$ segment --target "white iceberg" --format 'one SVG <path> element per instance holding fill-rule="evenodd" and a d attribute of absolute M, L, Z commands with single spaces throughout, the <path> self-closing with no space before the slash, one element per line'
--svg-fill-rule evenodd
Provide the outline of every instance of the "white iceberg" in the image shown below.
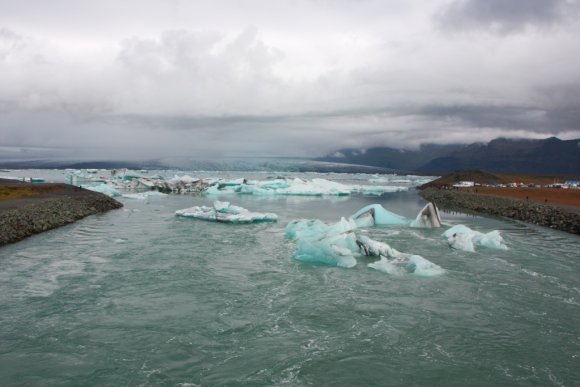
<path fill-rule="evenodd" d="M 478 231 L 475 231 L 464 225 L 456 225 L 445 231 L 442 236 L 446 238 L 450 246 L 451 247 L 460 250 L 471 252 L 475 251 L 474 246 L 480 246 L 495 249 L 504 250 L 508 250 L 508 248 L 505 244 L 500 232 L 496 230 L 486 233 L 482 233 Z"/>
<path fill-rule="evenodd" d="M 402 253 L 385 243 L 376 241 L 366 236 L 361 236 L 357 238 L 356 242 L 361 252 L 367 256 L 378 256 L 381 260 L 368 264 L 368 267 L 393 275 L 412 274 L 420 276 L 434 276 L 444 274 L 445 270 L 439 266 L 418 255 Z"/>
<path fill-rule="evenodd" d="M 350 195 L 351 191 L 350 187 L 342 184 L 324 179 L 317 178 L 310 180 L 305 180 L 296 178 L 292 180 L 278 179 L 272 181 L 260 182 L 254 182 L 247 184 L 243 184 L 236 188 L 236 192 L 244 194 L 261 195 L 286 195 L 309 196 L 335 196 Z"/>
<path fill-rule="evenodd" d="M 244 208 L 238 206 L 232 205 L 228 202 L 215 201 L 213 207 L 203 206 L 196 206 L 189 208 L 176 211 L 176 215 L 186 217 L 190 217 L 203 220 L 227 223 L 244 223 L 267 222 L 275 222 L 278 218 L 276 214 L 270 213 L 265 213 L 251 212 Z"/>
<path fill-rule="evenodd" d="M 404 191 L 408 191 L 409 187 L 395 186 L 388 186 L 366 185 L 353 185 L 351 188 L 351 192 L 359 193 L 366 196 L 380 196 L 386 193 L 400 192 Z"/>
<path fill-rule="evenodd" d="M 103 183 L 103 184 L 98 185 L 94 186 L 82 186 L 83 188 L 96 192 L 102 193 L 108 196 L 113 197 L 117 197 L 122 195 L 120 191 L 115 188 L 114 186 Z"/>
<path fill-rule="evenodd" d="M 146 191 L 148 192 L 139 193 L 123 194 L 122 196 L 123 198 L 132 199 L 144 200 L 150 197 L 164 197 L 168 196 L 167 194 L 156 191 Z"/>

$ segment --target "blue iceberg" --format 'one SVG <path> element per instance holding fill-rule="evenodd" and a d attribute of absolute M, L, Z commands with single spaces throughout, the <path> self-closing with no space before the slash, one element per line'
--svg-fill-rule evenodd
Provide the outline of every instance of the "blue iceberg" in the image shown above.
<path fill-rule="evenodd" d="M 351 216 L 360 227 L 369 227 L 374 225 L 389 226 L 402 225 L 419 228 L 436 228 L 441 226 L 440 216 L 437 207 L 432 203 L 428 203 L 418 214 L 415 220 L 411 220 L 387 210 L 379 204 L 375 204 L 369 205 L 361 209 Z"/>
<path fill-rule="evenodd" d="M 328 225 L 318 220 L 308 220 L 304 219 L 291 221 L 286 228 L 286 235 L 297 241 L 297 249 L 294 256 L 297 259 L 304 262 L 319 263 L 335 266 L 350 268 L 356 266 L 356 260 L 353 254 L 358 250 L 355 236 L 353 231 L 358 227 L 352 219 L 347 220 L 343 218 L 337 223 L 332 225 Z"/>

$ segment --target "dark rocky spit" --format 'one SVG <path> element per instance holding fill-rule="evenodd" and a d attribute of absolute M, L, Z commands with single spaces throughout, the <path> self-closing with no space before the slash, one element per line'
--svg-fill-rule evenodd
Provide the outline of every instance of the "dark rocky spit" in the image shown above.
<path fill-rule="evenodd" d="M 0 246 L 19 241 L 27 237 L 74 222 L 90 215 L 106 212 L 113 209 L 117 209 L 123 207 L 121 203 L 105 195 L 65 184 L 40 184 L 12 183 L 0 182 L 0 187 L 13 187 L 18 186 L 40 191 L 36 195 L 6 200 L 0 200 Z"/>
<path fill-rule="evenodd" d="M 420 195 L 428 201 L 434 202 L 440 209 L 462 212 L 472 212 L 508 218 L 580 235 L 580 209 L 569 209 L 546 204 L 540 204 L 527 201 L 455 190 L 448 190 L 432 188 L 428 188 L 419 191 Z"/>

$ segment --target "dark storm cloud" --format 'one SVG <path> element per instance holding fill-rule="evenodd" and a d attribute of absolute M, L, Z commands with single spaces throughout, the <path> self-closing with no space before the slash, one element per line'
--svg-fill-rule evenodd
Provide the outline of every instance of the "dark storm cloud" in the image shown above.
<path fill-rule="evenodd" d="M 471 29 L 483 29 L 503 34 L 521 31 L 529 27 L 547 27 L 556 25 L 562 21 L 576 18 L 579 14 L 579 3 L 575 0 L 455 0 L 445 7 L 440 13 L 438 19 L 444 29 L 450 30 Z"/>

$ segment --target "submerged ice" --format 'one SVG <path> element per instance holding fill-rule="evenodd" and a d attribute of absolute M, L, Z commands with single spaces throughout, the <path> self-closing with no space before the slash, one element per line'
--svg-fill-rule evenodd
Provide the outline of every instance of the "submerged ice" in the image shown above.
<path fill-rule="evenodd" d="M 278 218 L 276 214 L 270 213 L 251 212 L 244 208 L 238 206 L 232 205 L 228 202 L 215 201 L 212 207 L 204 206 L 196 206 L 189 208 L 176 211 L 176 215 L 185 217 L 189 217 L 203 220 L 227 223 L 243 223 L 266 222 L 275 222 Z"/>
<path fill-rule="evenodd" d="M 442 236 L 446 238 L 450 247 L 469 252 L 474 252 L 475 250 L 474 246 L 478 246 L 502 250 L 507 250 L 508 248 L 505 244 L 503 239 L 498 230 L 494 230 L 490 232 L 486 233 L 475 231 L 464 225 L 456 225 L 445 231 Z"/>

